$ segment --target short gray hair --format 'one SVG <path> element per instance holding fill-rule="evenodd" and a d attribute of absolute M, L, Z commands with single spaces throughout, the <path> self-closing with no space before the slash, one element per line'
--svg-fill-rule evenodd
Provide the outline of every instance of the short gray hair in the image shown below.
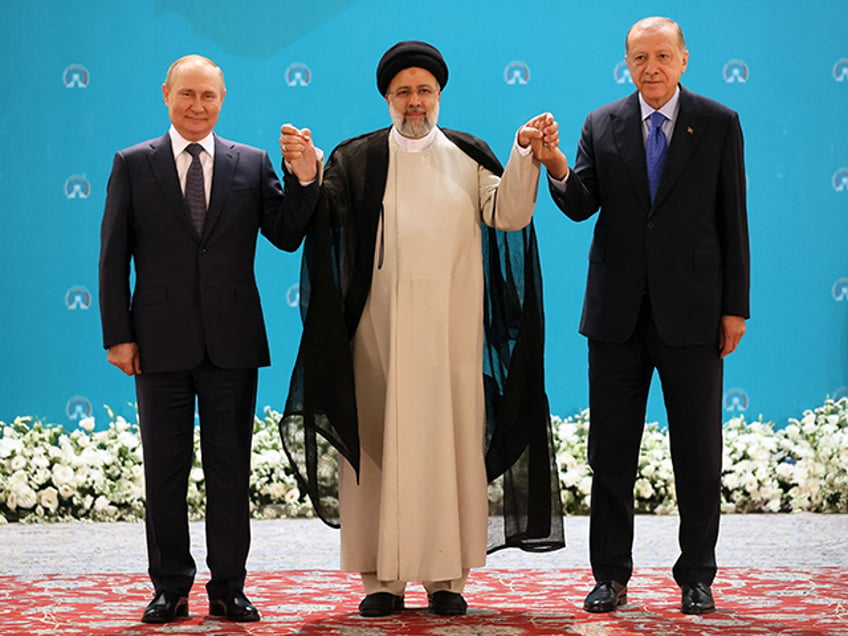
<path fill-rule="evenodd" d="M 635 23 L 629 30 L 625 38 L 625 52 L 629 52 L 629 39 L 631 34 L 636 30 L 658 30 L 666 27 L 670 27 L 676 32 L 678 39 L 678 44 L 681 51 L 686 49 L 685 39 L 681 28 L 679 24 L 669 18 L 665 17 L 654 16 L 644 18 Z"/>
<path fill-rule="evenodd" d="M 167 72 L 165 80 L 165 85 L 170 89 L 174 77 L 181 67 L 187 64 L 204 64 L 210 66 L 216 70 L 220 79 L 222 90 L 226 90 L 223 71 L 210 59 L 200 55 L 195 54 L 191 54 L 180 58 L 172 63 Z"/>

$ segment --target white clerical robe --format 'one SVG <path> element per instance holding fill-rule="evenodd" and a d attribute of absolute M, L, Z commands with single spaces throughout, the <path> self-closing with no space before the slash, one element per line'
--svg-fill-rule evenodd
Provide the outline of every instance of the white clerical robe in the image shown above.
<path fill-rule="evenodd" d="M 481 254 L 481 221 L 502 230 L 517 230 L 530 223 L 538 189 L 540 164 L 514 146 L 502 179 L 482 168 L 435 128 L 424 140 L 407 140 L 392 130 L 383 212 L 376 243 L 372 285 L 352 346 L 361 449 L 360 484 L 347 462 L 340 462 L 341 569 L 371 574 L 381 581 L 444 581 L 462 578 L 469 568 L 485 565 L 488 509 L 484 448 L 485 411 L 482 372 L 484 278 Z"/>

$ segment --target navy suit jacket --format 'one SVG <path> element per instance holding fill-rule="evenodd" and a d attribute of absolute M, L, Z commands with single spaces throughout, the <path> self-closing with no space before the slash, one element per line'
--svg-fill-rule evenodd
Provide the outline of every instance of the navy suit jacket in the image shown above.
<path fill-rule="evenodd" d="M 282 250 L 296 251 L 318 196 L 318 184 L 305 188 L 290 188 L 292 195 L 285 198 L 266 151 L 215 137 L 215 156 L 210 200 L 202 237 L 197 235 L 191 223 L 179 182 L 170 139 L 167 134 L 115 153 L 101 228 L 100 281 L 100 304 L 104 347 L 131 341 L 138 343 L 142 373 L 194 369 L 207 355 L 212 363 L 223 368 L 253 368 L 271 364 L 254 267 L 256 243 L 259 231 Z M 130 291 L 131 260 L 135 275 L 134 291 Z"/>
<path fill-rule="evenodd" d="M 556 204 L 571 220 L 582 221 L 599 211 L 592 242 L 580 332 L 591 339 L 619 343 L 626 341 L 635 329 L 645 291 L 649 292 L 656 326 L 663 341 L 672 346 L 717 344 L 721 315 L 749 316 L 749 255 L 742 131 L 737 113 L 714 101 L 681 88 L 679 109 L 664 170 L 653 206 L 649 197 L 640 108 L 637 92 L 590 113 L 584 123 L 575 163 L 568 176 L 564 194 L 551 184 L 551 194 Z"/>

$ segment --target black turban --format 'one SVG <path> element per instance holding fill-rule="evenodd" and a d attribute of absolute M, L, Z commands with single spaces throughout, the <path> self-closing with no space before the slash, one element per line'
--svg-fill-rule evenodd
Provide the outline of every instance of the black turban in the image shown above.
<path fill-rule="evenodd" d="M 396 44 L 387 50 L 382 57 L 377 68 L 377 85 L 381 95 L 385 95 L 392 80 L 400 71 L 412 67 L 419 67 L 427 70 L 432 73 L 442 89 L 446 85 L 448 77 L 448 68 L 440 52 L 432 45 L 419 41 L 404 41 Z"/>

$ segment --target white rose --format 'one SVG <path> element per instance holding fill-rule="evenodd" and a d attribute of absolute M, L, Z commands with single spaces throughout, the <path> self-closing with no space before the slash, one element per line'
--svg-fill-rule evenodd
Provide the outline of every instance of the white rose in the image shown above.
<path fill-rule="evenodd" d="M 278 482 L 270 483 L 267 489 L 268 494 L 273 500 L 278 501 L 282 500 L 286 495 L 289 489 L 282 483 Z"/>
<path fill-rule="evenodd" d="M 8 437 L 0 437 L 0 459 L 4 459 L 11 456 L 14 453 L 20 453 L 23 449 L 23 442 L 19 439 L 7 436 Z M 13 429 L 6 428 L 6 435 Z"/>
<path fill-rule="evenodd" d="M 48 510 L 52 512 L 56 511 L 59 505 L 58 492 L 54 487 L 48 487 L 39 492 L 39 504 Z"/>
<path fill-rule="evenodd" d="M 35 491 L 27 485 L 16 489 L 12 494 L 15 494 L 17 499 L 17 506 L 26 509 L 32 509 L 37 503 L 37 496 Z"/>
<path fill-rule="evenodd" d="M 29 482 L 29 478 L 27 474 L 24 470 L 18 470 L 13 473 L 9 479 L 8 486 L 10 489 L 14 489 L 21 488 L 27 486 Z"/>
<path fill-rule="evenodd" d="M 71 484 L 74 478 L 74 472 L 71 467 L 63 464 L 54 464 L 52 471 L 52 480 L 55 485 L 60 487 L 66 485 Z"/>
<path fill-rule="evenodd" d="M 118 442 L 120 446 L 125 447 L 130 449 L 134 449 L 139 443 L 138 437 L 135 435 L 127 431 L 122 431 L 118 436 Z"/>

